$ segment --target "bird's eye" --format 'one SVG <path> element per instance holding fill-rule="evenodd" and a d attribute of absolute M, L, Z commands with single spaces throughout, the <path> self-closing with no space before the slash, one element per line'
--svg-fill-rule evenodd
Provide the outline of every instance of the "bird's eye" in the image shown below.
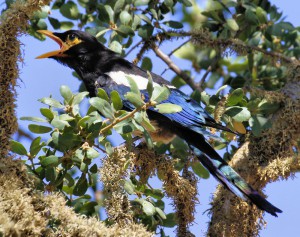
<path fill-rule="evenodd" d="M 77 38 L 75 34 L 70 34 L 68 37 L 69 40 L 72 41 L 73 41 Z"/>

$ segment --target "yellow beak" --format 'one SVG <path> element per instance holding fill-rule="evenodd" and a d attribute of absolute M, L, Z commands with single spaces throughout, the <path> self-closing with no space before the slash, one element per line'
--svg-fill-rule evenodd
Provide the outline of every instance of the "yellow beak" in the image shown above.
<path fill-rule="evenodd" d="M 52 51 L 41 55 L 35 58 L 38 59 L 47 58 L 55 56 L 56 57 L 67 57 L 67 55 L 63 53 L 71 47 L 64 42 L 58 37 L 53 34 L 53 32 L 46 30 L 39 30 L 36 32 L 38 32 L 47 36 L 52 39 L 59 44 L 60 48 L 59 50 Z"/>

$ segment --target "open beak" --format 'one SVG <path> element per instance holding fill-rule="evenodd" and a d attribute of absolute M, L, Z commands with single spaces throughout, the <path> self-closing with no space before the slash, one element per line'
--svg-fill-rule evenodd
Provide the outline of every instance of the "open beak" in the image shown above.
<path fill-rule="evenodd" d="M 52 51 L 41 55 L 35 58 L 38 59 L 47 58 L 55 56 L 56 57 L 67 57 L 67 55 L 63 53 L 71 47 L 69 46 L 58 37 L 53 34 L 53 32 L 46 30 L 40 30 L 36 31 L 47 36 L 52 39 L 57 43 L 59 44 L 60 48 L 59 50 Z"/>

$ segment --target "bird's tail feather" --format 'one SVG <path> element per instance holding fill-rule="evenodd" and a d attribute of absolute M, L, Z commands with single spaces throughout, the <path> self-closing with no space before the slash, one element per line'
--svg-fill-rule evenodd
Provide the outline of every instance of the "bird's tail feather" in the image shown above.
<path fill-rule="evenodd" d="M 218 180 L 227 188 L 232 192 L 237 195 L 236 188 L 253 203 L 259 208 L 271 214 L 272 215 L 277 217 L 277 213 L 281 213 L 282 211 L 270 203 L 255 190 L 237 173 L 229 166 L 227 162 L 223 160 L 215 150 L 203 139 L 201 143 L 201 150 L 193 145 L 190 145 L 190 147 L 199 160 L 209 171 L 214 177 Z"/>

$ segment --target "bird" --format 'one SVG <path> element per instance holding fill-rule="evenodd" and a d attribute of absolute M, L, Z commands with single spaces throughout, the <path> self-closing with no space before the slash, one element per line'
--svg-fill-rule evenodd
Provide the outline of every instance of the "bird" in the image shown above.
<path fill-rule="evenodd" d="M 177 136 L 185 140 L 192 152 L 209 172 L 230 191 L 254 204 L 260 209 L 277 217 L 277 213 L 281 213 L 282 211 L 270 203 L 245 181 L 218 153 L 207 141 L 207 137 L 213 137 L 213 135 L 205 129 L 209 127 L 231 132 L 231 130 L 219 123 L 197 102 L 172 85 L 172 84 L 157 74 L 150 72 L 154 85 L 167 86 L 170 92 L 169 98 L 160 103 L 170 103 L 179 105 L 183 108 L 180 112 L 165 114 L 160 113 L 158 109 L 148 108 L 146 112 L 151 122 L 155 124 L 157 132 L 151 132 L 152 140 L 168 143 Z M 70 30 L 63 32 L 53 32 L 46 30 L 39 30 L 38 32 L 54 40 L 60 47 L 60 49 L 45 53 L 37 57 L 38 59 L 47 58 L 54 59 L 60 63 L 73 69 L 79 76 L 85 85 L 90 97 L 96 96 L 98 88 L 103 88 L 108 94 L 115 89 L 119 93 L 123 103 L 123 110 L 132 111 L 135 107 L 124 96 L 130 89 L 128 77 L 132 78 L 135 82 L 145 98 L 150 98 L 147 91 L 148 77 L 147 72 L 106 47 L 97 40 L 97 38 L 84 31 L 74 30 Z"/>

